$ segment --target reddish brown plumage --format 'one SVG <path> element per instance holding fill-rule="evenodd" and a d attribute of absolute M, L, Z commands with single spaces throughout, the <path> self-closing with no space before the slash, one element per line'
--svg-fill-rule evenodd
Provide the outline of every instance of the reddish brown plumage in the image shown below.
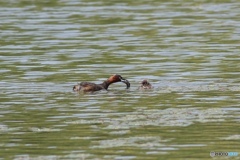
<path fill-rule="evenodd" d="M 82 82 L 77 85 L 76 84 L 73 88 L 73 91 L 77 91 L 90 92 L 98 91 L 103 89 L 107 90 L 110 84 L 111 85 L 112 83 L 121 82 L 122 82 L 126 84 L 128 89 L 130 87 L 130 83 L 125 79 L 121 77 L 123 76 L 116 74 L 111 76 L 107 79 L 107 80 L 100 84 L 97 84 L 89 82 Z"/>

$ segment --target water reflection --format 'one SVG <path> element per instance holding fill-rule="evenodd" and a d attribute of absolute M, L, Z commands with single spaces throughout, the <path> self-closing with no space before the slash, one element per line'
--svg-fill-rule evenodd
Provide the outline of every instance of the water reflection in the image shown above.
<path fill-rule="evenodd" d="M 4 153 L 0 153 L 0 157 L 6 159 L 129 159 L 184 158 L 191 154 L 193 158 L 202 158 L 209 159 L 209 152 L 213 150 L 218 151 L 239 151 L 239 133 L 238 129 L 239 115 L 238 103 L 239 99 L 239 42 L 239 5 L 238 1 L 224 2 L 220 1 L 210 2 L 206 1 L 182 2 L 175 1 L 169 2 L 153 1 L 126 1 L 118 2 L 61 0 L 62 1 L 12 1 L 0 2 L 1 25 L 0 40 L 0 75 L 1 103 L 0 128 L 1 140 L 0 145 L 4 149 Z M 120 84 L 114 84 L 106 91 L 87 94 L 79 94 L 71 92 L 73 85 L 81 81 L 101 82 L 114 73 L 120 74 L 131 82 L 131 87 L 128 91 Z M 154 90 L 148 91 L 138 91 L 139 82 L 144 79 L 148 79 L 154 86 Z"/>

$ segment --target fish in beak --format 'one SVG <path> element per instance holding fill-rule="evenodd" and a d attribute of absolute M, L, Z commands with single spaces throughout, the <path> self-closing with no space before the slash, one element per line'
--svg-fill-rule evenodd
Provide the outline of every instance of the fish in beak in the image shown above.
<path fill-rule="evenodd" d="M 122 77 L 121 82 L 122 82 L 126 84 L 128 90 L 129 87 L 130 89 L 130 85 L 129 81 L 123 78 Z"/>

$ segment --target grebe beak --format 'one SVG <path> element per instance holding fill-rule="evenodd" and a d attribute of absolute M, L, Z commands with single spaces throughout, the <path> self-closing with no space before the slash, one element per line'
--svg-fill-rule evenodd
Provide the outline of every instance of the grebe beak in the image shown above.
<path fill-rule="evenodd" d="M 76 86 L 73 86 L 73 91 L 76 91 Z"/>
<path fill-rule="evenodd" d="M 81 89 L 79 85 L 74 85 L 73 87 L 73 91 L 80 91 L 80 89 Z"/>

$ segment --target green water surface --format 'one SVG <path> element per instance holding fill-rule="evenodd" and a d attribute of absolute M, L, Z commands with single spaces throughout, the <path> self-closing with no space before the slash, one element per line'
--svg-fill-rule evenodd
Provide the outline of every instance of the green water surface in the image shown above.
<path fill-rule="evenodd" d="M 221 152 L 234 151 L 240 153 L 240 111 L 239 107 L 240 91 L 239 83 L 240 53 L 240 4 L 237 0 L 227 1 L 218 0 L 212 1 L 180 1 L 176 0 L 168 1 L 146 0 L 130 1 L 111 1 L 41 0 L 0 1 L 0 114 L 0 159 L 12 159 L 16 160 L 29 159 L 34 160 L 45 159 L 49 160 L 62 159 L 145 159 L 170 159 L 220 159 L 225 157 L 210 158 L 210 151 Z M 103 91 L 85 94 L 72 92 L 72 88 L 77 82 L 86 81 L 100 83 L 111 75 L 118 73 L 130 81 L 132 87 L 126 91 L 125 84 L 118 83 L 110 86 L 109 91 Z M 139 84 L 144 79 L 148 79 L 155 89 L 146 91 L 138 90 Z M 239 159 L 238 155 L 230 159 Z"/>

